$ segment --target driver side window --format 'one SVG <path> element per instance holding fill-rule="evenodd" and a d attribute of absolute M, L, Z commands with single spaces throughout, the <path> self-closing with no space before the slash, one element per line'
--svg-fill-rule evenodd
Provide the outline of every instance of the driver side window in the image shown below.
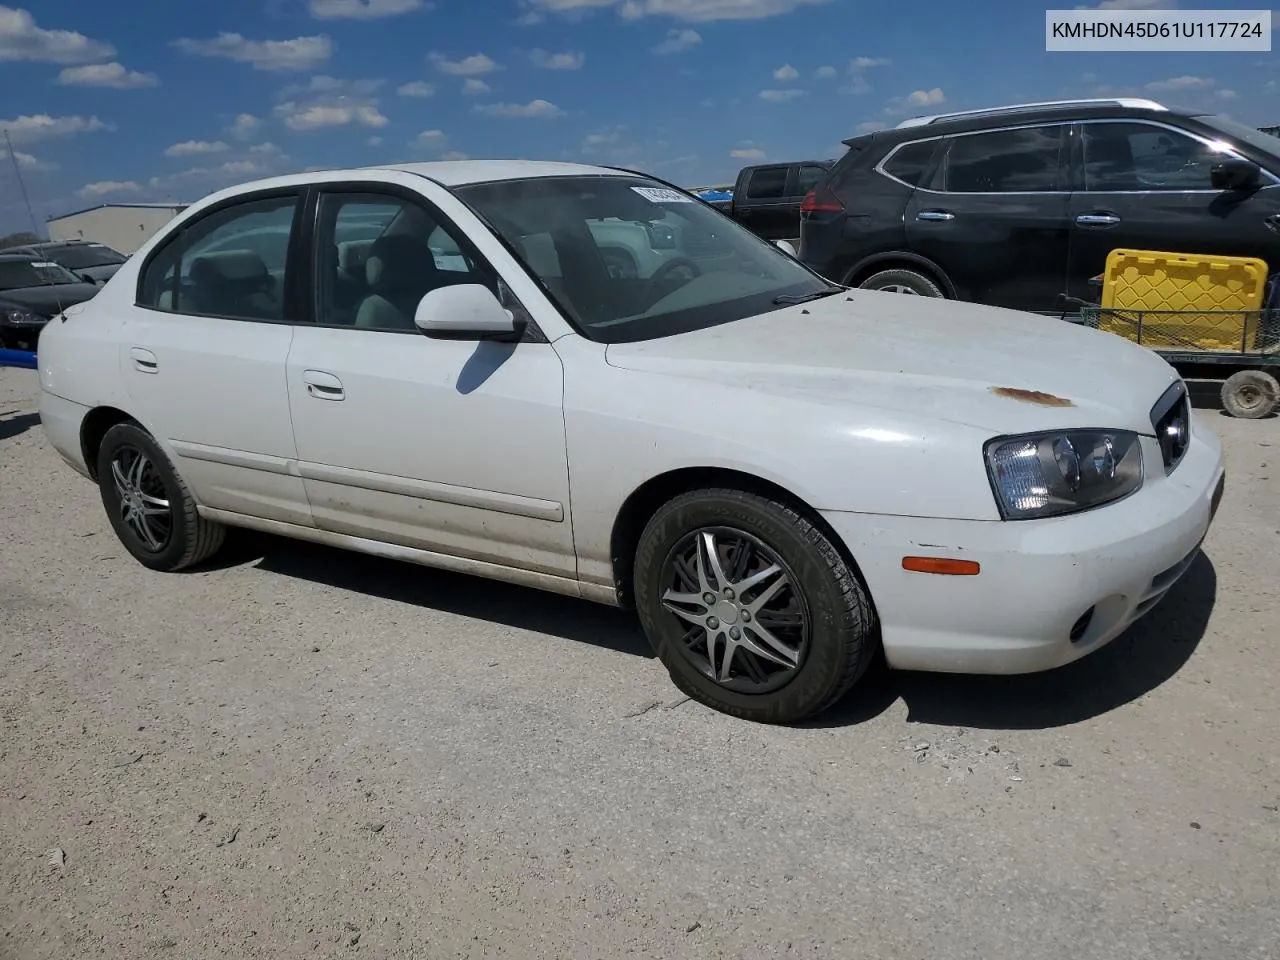
<path fill-rule="evenodd" d="M 1192 137 L 1168 128 L 1139 123 L 1092 123 L 1084 125 L 1085 189 L 1092 192 L 1130 192 L 1212 190 L 1211 167 L 1225 155 Z"/>
<path fill-rule="evenodd" d="M 430 291 L 449 285 L 479 283 L 498 293 L 499 287 L 490 269 L 468 250 L 452 227 L 426 205 L 388 194 L 333 192 L 320 196 L 316 240 L 315 322 L 322 326 L 349 326 L 368 330 L 414 332 L 417 303 Z"/>

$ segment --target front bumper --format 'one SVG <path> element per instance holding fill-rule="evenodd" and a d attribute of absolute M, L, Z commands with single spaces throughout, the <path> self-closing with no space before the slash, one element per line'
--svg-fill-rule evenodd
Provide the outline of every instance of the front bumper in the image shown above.
<path fill-rule="evenodd" d="M 862 571 L 881 621 L 887 663 L 898 669 L 983 674 L 1020 674 L 1051 669 L 1081 658 L 1108 643 L 1159 602 L 1191 565 L 1217 508 L 1225 479 L 1220 442 L 1208 429 L 1197 423 L 1187 455 L 1171 476 L 1165 476 L 1155 439 L 1143 438 L 1147 478 L 1142 489 L 1127 499 L 1083 513 L 1045 520 L 1004 522 L 943 520 L 829 512 L 823 514 L 847 545 Z M 913 554 L 978 561 L 982 570 L 977 576 L 946 576 L 903 571 L 902 558 Z"/>

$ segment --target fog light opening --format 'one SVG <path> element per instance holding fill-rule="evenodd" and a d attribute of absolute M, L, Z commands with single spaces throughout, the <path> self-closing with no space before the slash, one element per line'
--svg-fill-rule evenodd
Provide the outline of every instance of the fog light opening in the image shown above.
<path fill-rule="evenodd" d="M 1081 615 L 1072 627 L 1069 636 L 1071 642 L 1075 643 L 1082 639 L 1088 630 L 1094 616 L 1096 607 L 1091 607 L 1082 615 Z"/>

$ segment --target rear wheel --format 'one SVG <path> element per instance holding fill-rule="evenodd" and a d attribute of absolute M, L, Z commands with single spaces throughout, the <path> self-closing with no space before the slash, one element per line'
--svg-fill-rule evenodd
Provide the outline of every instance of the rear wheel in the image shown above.
<path fill-rule="evenodd" d="M 775 500 L 730 489 L 695 491 L 676 498 L 657 510 L 642 534 L 635 564 L 635 594 L 640 619 L 653 646 L 679 688 L 693 698 L 723 712 L 756 722 L 792 723 L 825 710 L 847 693 L 865 670 L 876 647 L 873 612 L 861 584 L 824 533 L 790 506 Z"/>
<path fill-rule="evenodd" d="M 154 570 L 176 571 L 208 559 L 223 545 L 226 527 L 200 517 L 188 489 L 154 439 L 137 424 L 121 423 L 110 428 L 102 439 L 97 463 L 100 494 L 109 519 L 120 541 L 140 563 Z"/>
<path fill-rule="evenodd" d="M 1246 370 L 1237 372 L 1227 379 L 1222 388 L 1221 399 L 1223 406 L 1231 416 L 1239 418 L 1258 419 L 1270 416 L 1280 405 L 1280 383 L 1268 373 L 1258 370 Z"/>
<path fill-rule="evenodd" d="M 860 288 L 887 292 L 940 298 L 945 296 L 944 291 L 933 280 L 921 273 L 903 268 L 896 268 L 881 271 L 870 276 L 860 284 Z"/>

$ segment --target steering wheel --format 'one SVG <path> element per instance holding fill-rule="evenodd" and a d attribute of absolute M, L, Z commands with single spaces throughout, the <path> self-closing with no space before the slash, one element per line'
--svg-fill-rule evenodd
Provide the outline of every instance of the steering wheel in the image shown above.
<path fill-rule="evenodd" d="M 658 285 L 668 279 L 668 275 L 681 268 L 689 270 L 692 275 L 691 279 L 701 276 L 702 272 L 698 264 L 694 261 L 687 257 L 675 257 L 658 268 L 649 279 L 645 292 L 649 296 Z"/>

